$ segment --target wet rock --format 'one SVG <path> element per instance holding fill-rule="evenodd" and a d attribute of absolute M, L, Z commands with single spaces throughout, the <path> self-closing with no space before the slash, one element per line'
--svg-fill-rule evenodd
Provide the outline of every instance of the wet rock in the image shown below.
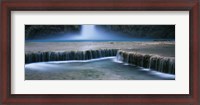
<path fill-rule="evenodd" d="M 60 52 L 44 52 L 30 53 L 26 53 L 25 56 L 25 61 L 26 65 L 28 63 L 38 62 L 55 61 L 73 60 L 87 60 L 92 59 L 99 58 L 103 57 L 116 56 L 118 49 L 101 49 L 97 50 L 93 50 L 79 51 Z"/>
<path fill-rule="evenodd" d="M 126 63 L 133 64 L 137 66 L 138 66 L 151 69 L 161 72 L 172 74 L 175 74 L 175 58 L 173 57 L 166 57 L 155 55 L 149 54 L 145 54 L 134 52 L 130 52 L 119 50 L 117 53 L 117 60 L 122 61 Z"/>

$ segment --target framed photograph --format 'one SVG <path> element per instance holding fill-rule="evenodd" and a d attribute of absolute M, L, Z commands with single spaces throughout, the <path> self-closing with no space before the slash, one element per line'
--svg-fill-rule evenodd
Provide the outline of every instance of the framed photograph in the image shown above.
<path fill-rule="evenodd" d="M 0 82 L 1 104 L 18 105 L 32 104 L 36 105 L 71 104 L 75 105 L 80 104 L 86 105 L 90 104 L 103 105 L 127 105 L 131 104 L 138 105 L 200 105 L 199 54 L 199 0 L 170 0 L 166 1 L 158 0 L 94 0 L 96 1 L 88 0 L 28 0 L 7 0 L 1 2 L 1 53 L 1 77 Z"/>

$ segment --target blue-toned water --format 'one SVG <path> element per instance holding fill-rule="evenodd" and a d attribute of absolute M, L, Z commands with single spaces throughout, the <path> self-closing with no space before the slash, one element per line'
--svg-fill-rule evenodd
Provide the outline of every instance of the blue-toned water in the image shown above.
<path fill-rule="evenodd" d="M 146 42 L 159 41 L 176 41 L 173 39 L 149 39 L 145 38 L 147 39 L 143 38 L 133 38 L 135 39 L 125 40 L 62 40 L 48 39 L 44 39 L 40 40 L 42 39 L 36 40 L 26 40 L 26 42 L 141 42 L 141 41 L 145 42 L 146 40 Z"/>
<path fill-rule="evenodd" d="M 117 41 L 121 42 L 122 41 L 126 42 L 135 41 L 133 42 L 140 41 L 174 41 L 174 39 L 164 39 L 146 38 L 135 38 L 134 35 L 135 33 L 131 34 L 133 35 L 128 35 L 116 32 L 113 32 L 103 31 L 95 27 L 95 25 L 82 25 L 82 28 L 80 33 L 76 33 L 70 34 L 68 33 L 60 35 L 53 35 L 56 37 L 46 38 L 26 40 L 26 42 L 102 42 L 113 41 L 117 42 Z"/>
<path fill-rule="evenodd" d="M 106 57 L 102 58 L 87 60 L 81 60 L 61 61 L 42 62 L 26 64 L 25 67 L 25 79 L 28 80 L 175 80 L 175 75 L 163 73 L 140 67 L 132 65 L 129 65 L 125 63 L 119 62 L 121 61 L 116 60 L 116 57 Z"/>

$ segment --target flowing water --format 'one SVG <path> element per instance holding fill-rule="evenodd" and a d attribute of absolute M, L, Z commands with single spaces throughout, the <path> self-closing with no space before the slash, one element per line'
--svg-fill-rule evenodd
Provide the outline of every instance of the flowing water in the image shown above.
<path fill-rule="evenodd" d="M 127 35 L 122 35 L 122 33 L 118 34 L 120 33 L 112 32 L 107 32 L 100 30 L 99 29 L 94 26 L 96 25 L 82 25 L 81 32 L 77 34 L 72 35 L 68 34 L 65 35 L 61 37 L 54 38 L 53 40 L 56 41 L 82 41 L 80 42 L 85 41 L 103 41 L 118 40 L 118 41 L 125 40 L 130 40 L 130 37 L 126 36 Z"/>
<path fill-rule="evenodd" d="M 101 58 L 89 60 L 80 60 L 60 61 L 42 62 L 26 64 L 25 67 L 25 79 L 28 80 L 173 80 L 175 79 L 175 75 L 162 73 L 158 72 L 132 65 L 129 65 L 125 63 L 120 62 L 116 60 L 116 57 L 103 57 L 105 58 Z"/>
<path fill-rule="evenodd" d="M 131 35 L 128 35 L 126 34 L 113 31 L 107 31 L 100 29 L 94 25 L 82 25 L 79 33 L 71 33 L 57 34 L 51 36 L 53 37 L 47 37 L 36 39 L 25 40 L 27 41 L 25 42 L 97 42 L 114 41 L 128 41 L 126 42 L 133 41 L 154 41 L 156 40 L 160 41 L 165 40 L 169 40 L 174 41 L 174 39 L 165 39 L 159 38 L 161 39 L 155 38 L 140 38 L 134 37 L 135 32 Z"/>
<path fill-rule="evenodd" d="M 147 68 L 156 70 L 157 71 L 166 73 L 175 74 L 175 58 L 173 57 L 166 57 L 157 55 L 147 54 L 140 53 L 134 52 L 130 52 L 119 50 L 117 53 L 117 60 L 128 63 L 129 64 L 133 64 L 138 66 Z"/>
<path fill-rule="evenodd" d="M 90 50 L 78 51 L 64 51 L 68 49 L 63 49 L 63 51 L 55 51 L 51 52 L 47 51 L 43 52 L 32 52 L 26 53 L 25 58 L 25 79 L 28 80 L 172 80 L 176 79 L 174 75 L 175 73 L 175 61 L 167 58 L 144 56 L 123 53 L 117 54 L 118 49 L 95 49 L 97 50 L 91 48 Z M 68 34 L 60 36 L 58 35 L 54 38 L 48 38 L 40 40 L 32 40 L 30 41 L 43 42 L 77 42 L 104 41 L 135 41 L 152 41 L 155 39 L 148 39 L 144 38 L 140 39 L 136 39 L 127 35 L 123 35 L 115 32 L 106 32 L 95 28 L 95 25 L 83 25 L 80 33 L 74 34 Z M 159 69 L 157 71 L 165 72 L 166 73 L 172 73 L 170 74 L 166 74 L 150 70 L 151 69 Z M 140 68 L 142 67 L 151 68 L 149 69 Z M 162 68 L 166 68 L 166 67 L 170 69 L 165 70 Z M 125 63 L 118 62 L 120 61 L 124 62 Z M 88 50 L 88 46 L 83 46 L 87 47 Z M 122 59 L 121 61 L 119 57 Z M 134 66 L 134 64 L 138 66 Z M 116 57 L 109 57 L 114 56 Z"/>

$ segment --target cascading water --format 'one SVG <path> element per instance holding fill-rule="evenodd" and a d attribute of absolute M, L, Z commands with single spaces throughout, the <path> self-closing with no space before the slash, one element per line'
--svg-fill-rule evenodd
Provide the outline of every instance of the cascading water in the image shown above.
<path fill-rule="evenodd" d="M 45 52 L 31 53 L 27 53 L 25 56 L 25 62 L 26 64 L 36 62 L 58 61 L 77 60 L 88 60 L 92 59 L 105 57 L 116 56 L 117 61 L 121 61 L 128 64 L 134 64 L 134 65 L 146 68 L 152 69 L 157 71 L 171 74 L 175 74 L 175 61 L 174 57 L 164 57 L 155 55 L 138 53 L 134 52 L 128 52 L 116 49 L 98 49 L 100 50 L 95 50 L 77 51 L 59 52 Z"/>
<path fill-rule="evenodd" d="M 79 51 L 74 51 L 58 52 L 44 52 L 30 53 L 26 53 L 25 56 L 25 61 L 26 65 L 28 63 L 38 62 L 55 61 L 72 60 L 86 60 L 98 58 L 105 57 L 116 56 L 118 49 L 101 49 L 97 50 L 93 50 Z"/>
<path fill-rule="evenodd" d="M 94 34 L 96 34 L 95 27 L 94 25 L 83 25 L 82 28 L 81 32 L 82 36 L 81 35 L 80 39 L 89 39 L 94 37 Z"/>
<path fill-rule="evenodd" d="M 94 39 L 97 35 L 98 34 L 95 29 L 95 25 L 82 25 L 81 31 L 80 35 L 72 37 L 72 39 L 77 40 L 89 40 Z"/>
<path fill-rule="evenodd" d="M 164 57 L 156 55 L 146 54 L 139 53 L 133 52 L 128 52 L 120 50 L 117 53 L 117 60 L 127 63 L 146 68 L 152 69 L 157 71 L 171 74 L 175 74 L 175 58 L 173 57 Z"/>
<path fill-rule="evenodd" d="M 67 38 L 69 39 L 67 40 L 77 40 L 75 41 L 80 40 L 104 40 L 105 39 L 104 35 L 107 34 L 102 32 L 103 31 L 98 31 L 95 27 L 95 25 L 83 25 L 81 26 L 81 30 L 80 34 L 75 35 Z M 108 36 L 109 38 L 109 35 Z"/>
<path fill-rule="evenodd" d="M 112 32 L 108 32 L 104 30 L 99 29 L 99 27 L 97 27 L 94 25 L 82 25 L 81 28 L 81 32 L 79 34 L 73 35 L 67 35 L 66 33 L 66 36 L 59 39 L 64 40 L 68 40 L 72 41 L 70 40 L 77 41 L 101 41 L 108 40 L 106 41 L 115 40 L 121 40 L 119 41 L 126 40 L 130 40 L 130 37 L 125 36 L 127 35 L 122 35 L 122 33 L 118 34 L 120 33 Z"/>

